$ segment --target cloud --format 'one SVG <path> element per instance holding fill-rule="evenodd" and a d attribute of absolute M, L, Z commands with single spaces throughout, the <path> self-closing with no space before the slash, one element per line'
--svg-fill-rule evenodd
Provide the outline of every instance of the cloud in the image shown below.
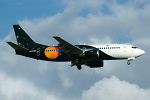
<path fill-rule="evenodd" d="M 145 34 L 148 38 L 149 37 L 148 32 L 150 31 L 148 27 L 150 13 L 148 12 L 150 3 L 144 4 L 142 8 L 136 6 L 135 2 L 133 3 L 129 2 L 120 5 L 117 1 L 108 2 L 103 0 L 100 2 L 96 0 L 95 1 L 93 5 L 90 0 L 82 1 L 79 0 L 75 1 L 73 0 L 66 3 L 68 5 L 64 10 L 64 12 L 55 14 L 55 15 L 47 17 L 48 18 L 38 18 L 33 20 L 29 20 L 29 19 L 19 21 L 19 24 L 37 41 L 41 42 L 36 35 L 39 35 L 43 43 L 50 44 L 50 43 L 54 44 L 55 43 L 56 44 L 58 42 L 51 41 L 49 41 L 53 39 L 51 37 L 55 35 L 61 36 L 69 41 L 71 41 L 71 37 L 77 38 L 79 38 L 72 42 L 75 43 L 84 43 L 88 44 L 92 42 L 94 42 L 90 39 L 99 37 L 98 39 L 102 41 L 108 41 L 104 39 L 109 37 L 111 37 L 112 42 L 125 42 L 125 40 L 128 42 L 132 42 L 139 38 L 144 37 L 141 35 Z M 80 15 L 80 13 L 85 11 L 84 8 L 92 9 L 94 7 L 98 9 L 96 10 L 89 10 L 89 12 L 84 16 Z M 103 11 L 101 8 L 105 9 L 106 11 Z M 106 14 L 107 11 L 110 12 L 109 14 Z M 85 36 L 84 40 L 81 38 Z M 91 40 L 87 43 L 85 43 L 89 40 Z M 45 37 L 49 37 L 50 38 L 45 38 Z M 104 7 L 101 5 L 105 5 Z M 97 5 L 99 6 L 94 6 Z M 43 33 L 42 35 L 40 34 Z M 119 38 L 122 37 L 121 39 Z"/>
<path fill-rule="evenodd" d="M 99 99 L 106 100 L 135 100 L 133 99 L 140 100 L 148 100 L 150 99 L 149 94 L 150 96 L 150 89 L 145 89 L 141 88 L 135 84 L 130 84 L 130 83 L 125 81 L 121 81 L 121 80 L 114 76 L 109 77 L 111 78 L 104 78 L 104 79 L 97 82 L 87 90 L 83 92 L 81 100 L 101 100 Z"/>
<path fill-rule="evenodd" d="M 1 72 L 0 75 L 0 92 L 1 90 L 0 94 L 0 96 L 1 94 L 0 99 L 5 100 L 36 100 L 34 99 L 39 100 L 59 100 L 51 93 L 49 93 L 41 89 L 38 89 L 38 88 L 34 86 L 35 85 L 31 83 L 27 80 L 23 79 L 18 79 L 17 77 L 17 79 L 7 75 L 5 73 Z"/>

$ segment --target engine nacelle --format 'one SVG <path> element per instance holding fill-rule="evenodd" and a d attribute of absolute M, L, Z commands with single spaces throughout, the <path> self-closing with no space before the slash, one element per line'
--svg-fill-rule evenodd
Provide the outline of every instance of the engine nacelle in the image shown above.
<path fill-rule="evenodd" d="M 91 50 L 89 51 L 85 51 L 85 53 L 83 54 L 78 55 L 81 57 L 92 58 L 98 58 L 99 56 L 99 50 Z"/>
<path fill-rule="evenodd" d="M 104 65 L 103 60 L 99 60 L 101 61 L 90 61 L 87 63 L 87 67 L 88 66 L 91 68 L 103 67 Z"/>

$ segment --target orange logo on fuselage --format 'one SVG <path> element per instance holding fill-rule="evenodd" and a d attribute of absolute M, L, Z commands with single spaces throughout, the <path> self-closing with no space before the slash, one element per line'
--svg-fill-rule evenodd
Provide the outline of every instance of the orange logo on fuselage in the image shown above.
<path fill-rule="evenodd" d="M 59 48 L 57 47 L 47 47 L 44 52 L 46 57 L 50 59 L 56 59 L 59 55 Z"/>

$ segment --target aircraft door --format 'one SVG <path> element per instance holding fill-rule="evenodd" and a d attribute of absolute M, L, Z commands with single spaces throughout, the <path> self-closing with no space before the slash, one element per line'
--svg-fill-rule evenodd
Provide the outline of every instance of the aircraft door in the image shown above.
<path fill-rule="evenodd" d="M 37 48 L 37 56 L 40 56 L 40 48 Z"/>
<path fill-rule="evenodd" d="M 127 53 L 127 47 L 125 45 L 123 49 L 125 53 L 126 51 Z"/>

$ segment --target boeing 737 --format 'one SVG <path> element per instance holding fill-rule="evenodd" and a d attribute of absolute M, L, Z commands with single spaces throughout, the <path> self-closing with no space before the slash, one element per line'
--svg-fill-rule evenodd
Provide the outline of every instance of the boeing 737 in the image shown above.
<path fill-rule="evenodd" d="M 136 58 L 145 54 L 145 51 L 142 50 L 137 48 L 137 47 L 131 45 L 121 44 L 115 44 L 97 45 L 74 45 L 57 36 L 53 36 L 53 38 L 57 40 L 59 42 L 58 46 L 49 46 L 41 44 L 34 42 L 22 28 L 18 25 L 13 25 L 17 41 L 18 44 L 15 44 L 11 42 L 6 42 L 13 48 L 14 48 L 17 55 L 20 55 L 32 58 L 39 60 L 51 61 L 62 62 L 71 62 L 71 67 L 73 66 L 77 66 L 78 69 L 81 70 L 81 65 L 86 65 L 90 67 L 91 68 L 103 67 L 104 65 L 103 61 L 106 60 L 118 60 L 127 59 L 127 64 L 130 65 L 130 61 L 135 59 Z"/>

